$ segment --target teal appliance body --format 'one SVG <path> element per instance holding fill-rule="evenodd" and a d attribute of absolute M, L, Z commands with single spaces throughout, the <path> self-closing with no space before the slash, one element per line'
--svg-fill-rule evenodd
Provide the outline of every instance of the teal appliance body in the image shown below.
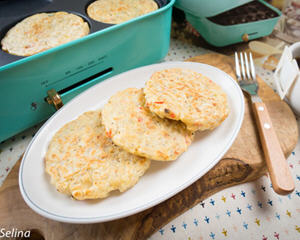
<path fill-rule="evenodd" d="M 212 45 L 219 47 L 225 46 L 240 42 L 247 41 L 269 35 L 273 30 L 282 13 L 279 10 L 262 0 L 255 1 L 247 0 L 208 0 L 210 1 L 202 0 L 177 0 L 174 6 L 184 11 L 187 20 L 201 35 L 206 41 Z"/>
<path fill-rule="evenodd" d="M 91 31 L 89 35 L 76 40 L 28 57 L 21 57 L 13 56 L 0 50 L 0 100 L 1 104 L 0 121 L 0 142 L 48 118 L 57 110 L 46 101 L 48 91 L 54 89 L 60 96 L 64 104 L 72 98 L 93 85 L 102 81 L 107 78 L 133 68 L 157 62 L 163 59 L 169 50 L 172 9 L 175 0 L 156 0 L 160 8 L 155 11 L 120 24 L 113 25 L 103 24 L 97 30 L 96 23 L 85 14 L 88 1 L 77 1 L 76 4 L 69 0 L 44 0 L 45 5 L 36 7 L 42 0 L 27 0 L 20 2 L 33 3 L 20 8 L 22 12 L 26 10 L 20 20 L 37 12 L 62 11 L 71 12 L 80 15 L 89 23 Z M 14 2 L 17 8 L 20 0 L 1 0 L 0 5 L 0 22 L 8 24 L 2 24 L 2 31 L 0 35 L 1 39 L 9 28 L 17 22 L 11 11 L 4 11 L 4 6 L 10 6 Z M 82 3 L 81 11 L 72 9 L 71 6 Z M 63 7 L 59 4 L 68 1 Z M 52 5 L 55 1 L 59 5 Z"/>

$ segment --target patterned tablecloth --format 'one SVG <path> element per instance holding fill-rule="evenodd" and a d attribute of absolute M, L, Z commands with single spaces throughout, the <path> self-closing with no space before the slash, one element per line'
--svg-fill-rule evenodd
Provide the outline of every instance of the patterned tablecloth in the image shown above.
<path fill-rule="evenodd" d="M 150 240 L 188 239 L 207 240 L 241 239 L 248 240 L 252 239 L 263 240 L 300 240 L 300 143 L 299 141 L 291 156 L 287 159 L 295 182 L 296 188 L 294 192 L 287 196 L 280 196 L 274 193 L 268 177 L 266 176 L 261 178 L 256 181 L 229 188 L 215 194 L 175 219 L 151 236 Z M 21 133 L 5 141 L 0 144 L 0 187 L 6 177 L 19 158 L 25 150 L 32 138 L 42 124 L 40 124 Z M 176 40 L 172 39 L 170 49 L 164 61 L 173 61 L 184 60 L 194 56 L 200 55 L 208 52 L 207 50 Z M 258 67 L 257 74 L 273 88 L 272 72 Z M 300 120 L 298 120 L 298 127 L 300 123 Z"/>

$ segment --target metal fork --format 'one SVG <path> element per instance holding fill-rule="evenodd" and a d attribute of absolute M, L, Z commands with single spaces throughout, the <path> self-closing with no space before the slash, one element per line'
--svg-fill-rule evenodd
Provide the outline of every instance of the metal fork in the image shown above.
<path fill-rule="evenodd" d="M 240 53 L 240 58 L 237 52 L 235 52 L 235 56 L 236 74 L 239 84 L 243 91 L 247 93 L 251 98 L 254 113 L 259 132 L 260 138 L 264 153 L 270 177 L 273 187 L 274 191 L 279 194 L 288 194 L 293 191 L 295 187 L 294 182 L 287 164 L 286 160 L 275 132 L 267 110 L 266 106 L 258 95 L 258 87 L 253 59 L 251 52 L 249 55 L 250 64 L 246 53 Z"/>

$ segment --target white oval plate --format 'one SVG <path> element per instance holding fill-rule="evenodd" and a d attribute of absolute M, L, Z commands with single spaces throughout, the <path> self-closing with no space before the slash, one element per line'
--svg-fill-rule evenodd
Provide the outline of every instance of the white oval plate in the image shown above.
<path fill-rule="evenodd" d="M 108 221 L 128 216 L 149 208 L 169 198 L 190 185 L 206 173 L 218 162 L 231 146 L 237 135 L 242 124 L 244 113 L 244 104 L 243 95 L 238 85 L 229 75 L 214 67 L 204 64 L 189 62 L 165 62 L 131 70 L 113 77 L 90 88 L 73 99 L 52 116 L 40 129 L 29 145 L 25 153 L 20 167 L 19 180 L 20 191 L 25 201 L 34 211 L 43 216 L 57 221 L 73 223 L 90 223 Z M 56 191 L 55 187 L 50 184 L 50 179 L 44 170 L 44 158 L 49 142 L 55 133 L 59 129 L 66 123 L 76 118 L 81 114 L 89 110 L 95 110 L 102 107 L 109 98 L 118 91 L 131 87 L 142 88 L 153 72 L 172 67 L 188 68 L 206 75 L 222 87 L 228 96 L 230 111 L 228 118 L 218 127 L 214 130 L 197 133 L 194 141 L 187 151 L 174 162 L 162 162 L 152 161 L 150 168 L 135 186 L 123 193 L 113 192 L 107 199 L 97 200 L 76 201 L 67 196 Z"/>

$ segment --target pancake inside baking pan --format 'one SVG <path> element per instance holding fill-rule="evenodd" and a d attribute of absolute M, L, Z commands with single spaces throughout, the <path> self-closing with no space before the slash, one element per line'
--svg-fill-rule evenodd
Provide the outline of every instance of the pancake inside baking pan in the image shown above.
<path fill-rule="evenodd" d="M 89 34 L 90 29 L 88 23 L 84 21 L 81 17 L 71 13 L 63 12 L 54 12 L 52 13 L 41 13 L 35 14 L 24 19 L 9 30 L 1 41 L 2 50 L 14 55 L 21 56 L 29 56 L 46 50 L 82 37 Z"/>
<path fill-rule="evenodd" d="M 88 5 L 87 12 L 88 16 L 94 20 L 105 23 L 114 24 L 118 24 L 129 20 L 148 13 L 154 11 L 158 9 L 157 3 L 153 0 L 109 0 L 111 1 L 103 0 L 98 0 Z"/>

